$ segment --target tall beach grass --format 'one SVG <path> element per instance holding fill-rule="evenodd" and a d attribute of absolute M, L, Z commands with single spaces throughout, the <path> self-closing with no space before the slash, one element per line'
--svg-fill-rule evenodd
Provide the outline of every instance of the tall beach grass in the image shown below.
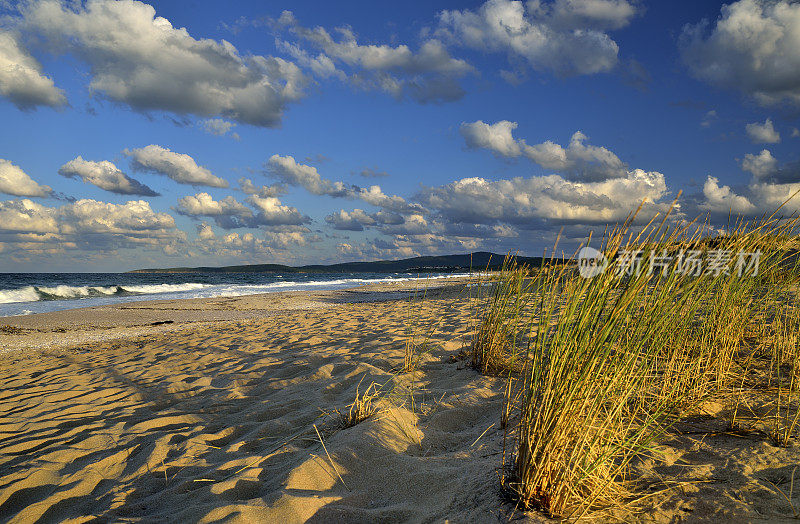
<path fill-rule="evenodd" d="M 697 408 L 708 397 L 732 390 L 750 369 L 745 341 L 755 319 L 784 308 L 787 300 L 797 301 L 797 293 L 785 293 L 786 276 L 797 269 L 785 257 L 794 240 L 797 218 L 782 218 L 776 214 L 753 221 L 737 221 L 722 234 L 711 235 L 708 223 L 670 221 L 668 216 L 656 217 L 643 227 L 633 228 L 635 212 L 625 224 L 604 233 L 598 247 L 609 263 L 607 270 L 591 278 L 583 278 L 572 264 L 546 264 L 539 268 L 518 267 L 509 256 L 487 291 L 479 297 L 478 318 L 472 336 L 472 363 L 479 372 L 504 375 L 507 381 L 502 420 L 506 432 L 502 483 L 522 508 L 536 508 L 557 517 L 579 516 L 590 510 L 617 505 L 634 500 L 634 485 L 629 477 L 631 461 L 646 454 L 672 421 Z M 779 315 L 782 328 L 769 358 L 783 360 L 777 365 L 787 377 L 779 388 L 775 436 L 784 440 L 797 428 L 797 412 L 787 409 L 798 389 L 796 348 L 790 331 L 798 325 L 796 307 L 790 315 Z"/>

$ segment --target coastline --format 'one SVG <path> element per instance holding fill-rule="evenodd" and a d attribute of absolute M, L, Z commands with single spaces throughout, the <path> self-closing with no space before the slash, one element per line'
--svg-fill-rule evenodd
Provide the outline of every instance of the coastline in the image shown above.
<path fill-rule="evenodd" d="M 442 277 L 407 281 L 366 284 L 335 290 L 278 291 L 251 295 L 161 300 L 135 300 L 108 305 L 67 309 L 37 314 L 0 317 L 0 353 L 19 350 L 72 347 L 85 344 L 153 335 L 209 326 L 220 323 L 236 323 L 270 316 L 283 311 L 320 309 L 348 303 L 394 300 L 411 297 L 415 292 L 440 290 L 449 287 L 462 287 L 470 277 Z"/>

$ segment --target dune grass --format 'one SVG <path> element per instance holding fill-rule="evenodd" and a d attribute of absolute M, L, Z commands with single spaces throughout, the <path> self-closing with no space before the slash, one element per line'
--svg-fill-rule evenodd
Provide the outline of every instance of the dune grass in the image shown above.
<path fill-rule="evenodd" d="M 517 338 L 521 332 L 519 323 L 523 321 L 522 310 L 526 303 L 526 299 L 529 294 L 529 282 L 527 278 L 530 268 L 517 265 L 514 257 L 509 254 L 505 259 L 499 272 L 494 279 L 478 278 L 475 284 L 480 302 L 476 327 L 473 331 L 470 344 L 472 367 L 485 374 L 512 370 L 516 364 L 518 342 Z M 481 299 L 485 286 L 488 290 Z"/>
<path fill-rule="evenodd" d="M 725 235 L 709 236 L 709 226 L 695 222 L 667 224 L 667 215 L 642 227 L 632 228 L 635 212 L 628 222 L 604 235 L 600 248 L 610 262 L 608 270 L 593 278 L 581 278 L 574 266 L 549 264 L 537 269 L 518 268 L 509 256 L 500 273 L 493 276 L 490 292 L 480 297 L 479 318 L 472 333 L 472 363 L 481 373 L 506 374 L 506 398 L 501 421 L 506 430 L 502 483 L 524 509 L 536 508 L 556 517 L 580 516 L 589 510 L 623 504 L 635 498 L 628 475 L 631 462 L 649 451 L 668 425 L 712 395 L 731 390 L 748 371 L 749 359 L 742 352 L 755 317 L 782 307 L 787 270 L 784 258 L 798 220 L 769 216 L 757 221 L 733 223 Z M 782 349 L 773 349 L 773 358 L 790 360 L 791 376 L 786 387 L 778 386 L 778 406 L 785 406 L 775 417 L 775 437 L 786 441 L 798 425 L 797 410 L 789 416 L 789 396 L 798 389 L 795 373 L 798 354 L 784 348 L 796 347 L 797 316 L 795 312 L 779 336 Z M 690 263 L 692 253 L 708 264 L 698 272 Z M 752 262 L 758 252 L 757 272 Z"/>
<path fill-rule="evenodd" d="M 343 429 L 350 428 L 371 417 L 378 411 L 377 400 L 381 398 L 381 391 L 377 384 L 373 382 L 362 392 L 358 392 L 364 379 L 363 376 L 356 388 L 355 400 L 350 404 L 348 411 L 339 413 L 339 426 Z"/>

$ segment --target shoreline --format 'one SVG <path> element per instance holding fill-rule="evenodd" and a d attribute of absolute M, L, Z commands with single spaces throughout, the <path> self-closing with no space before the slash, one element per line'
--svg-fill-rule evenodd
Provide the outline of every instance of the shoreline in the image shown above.
<path fill-rule="evenodd" d="M 333 290 L 278 291 L 249 295 L 159 300 L 135 300 L 108 305 L 73 308 L 49 312 L 5 317 L 0 317 L 0 353 L 27 350 L 73 347 L 85 344 L 132 338 L 209 326 L 214 324 L 240 322 L 263 318 L 282 312 L 297 310 L 302 311 L 332 307 L 339 304 L 396 300 L 412 297 L 414 292 L 458 288 L 466 284 L 470 277 L 439 277 L 368 284 Z"/>

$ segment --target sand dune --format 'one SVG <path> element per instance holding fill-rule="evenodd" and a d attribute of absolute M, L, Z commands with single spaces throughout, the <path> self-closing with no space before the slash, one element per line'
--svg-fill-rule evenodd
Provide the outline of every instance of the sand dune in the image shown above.
<path fill-rule="evenodd" d="M 503 495 L 498 480 L 503 441 L 499 423 L 503 381 L 478 374 L 455 356 L 465 343 L 471 316 L 464 300 L 451 292 L 427 298 L 424 304 L 407 300 L 343 304 L 341 295 L 317 308 L 273 310 L 265 317 L 200 322 L 132 338 L 5 353 L 0 374 L 0 519 L 12 522 L 90 521 L 259 522 L 442 522 L 547 521 L 538 512 L 520 513 Z M 637 513 L 616 513 L 623 520 L 660 521 L 788 521 L 793 516 L 789 504 L 764 479 L 787 491 L 798 453 L 795 449 L 774 447 L 758 434 L 734 435 L 723 432 L 712 415 L 686 422 L 664 438 L 662 459 L 644 460 L 633 471 L 645 482 L 644 492 L 655 493 Z M 398 388 L 381 401 L 378 414 L 351 428 L 338 428 L 335 409 L 344 410 L 353 401 L 359 384 L 388 384 L 394 376 Z M 419 325 L 439 325 L 417 372 L 402 374 L 403 349 L 412 313 L 419 314 Z M 606 521 L 608 512 L 591 516 L 592 521 Z"/>
<path fill-rule="evenodd" d="M 413 381 L 417 403 L 412 410 L 384 402 L 378 415 L 354 427 L 338 431 L 334 417 L 323 414 L 352 403 L 358 383 L 387 382 L 402 361 L 406 301 L 371 304 L 350 304 L 304 312 L 285 312 L 271 317 L 82 347 L 10 354 L 1 368 L 0 437 L 2 444 L 0 514 L 14 522 L 99 518 L 115 520 L 144 519 L 211 522 L 232 520 L 296 522 L 310 520 L 479 520 L 494 519 L 502 503 L 493 470 L 497 466 L 498 432 L 490 430 L 475 447 L 470 445 L 496 421 L 499 404 L 498 380 L 481 376 L 448 357 L 462 345 L 466 324 L 463 311 L 450 307 L 441 332 Z M 321 446 L 313 425 L 321 431 L 328 453 Z M 441 305 L 431 303 L 429 315 Z"/>

